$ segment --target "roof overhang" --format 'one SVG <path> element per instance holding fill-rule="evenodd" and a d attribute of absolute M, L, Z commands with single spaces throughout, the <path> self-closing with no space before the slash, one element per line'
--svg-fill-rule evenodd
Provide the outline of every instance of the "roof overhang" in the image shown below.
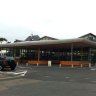
<path fill-rule="evenodd" d="M 59 48 L 63 48 L 67 47 L 68 48 L 69 47 L 70 48 L 72 44 L 74 47 L 81 47 L 79 48 L 84 47 L 96 47 L 96 42 L 91 41 L 87 39 L 81 38 L 77 38 L 75 39 L 71 39 L 57 40 L 47 40 L 33 41 L 19 42 L 14 43 L 0 44 L 0 48 L 56 48 L 54 47 Z"/>

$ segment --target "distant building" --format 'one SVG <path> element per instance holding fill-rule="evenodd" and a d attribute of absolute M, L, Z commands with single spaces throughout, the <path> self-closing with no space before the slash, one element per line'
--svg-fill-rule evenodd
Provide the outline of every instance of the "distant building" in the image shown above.
<path fill-rule="evenodd" d="M 83 38 L 88 39 L 92 41 L 95 41 L 96 43 L 96 35 L 92 34 L 93 33 L 90 33 L 86 34 L 78 38 Z"/>
<path fill-rule="evenodd" d="M 33 36 L 29 36 L 24 40 L 27 41 L 37 41 L 41 38 L 37 35 L 31 35 Z"/>
<path fill-rule="evenodd" d="M 17 42 L 22 42 L 24 40 L 20 40 L 16 39 L 14 42 L 14 43 Z"/>
<path fill-rule="evenodd" d="M 59 39 L 47 36 L 43 36 L 45 37 L 40 38 L 40 40 L 57 40 Z"/>
<path fill-rule="evenodd" d="M 29 36 L 24 40 L 27 41 L 32 41 L 45 40 L 59 40 L 56 38 L 51 37 L 47 36 L 44 36 L 40 38 L 38 35 L 31 35 L 33 36 Z"/>

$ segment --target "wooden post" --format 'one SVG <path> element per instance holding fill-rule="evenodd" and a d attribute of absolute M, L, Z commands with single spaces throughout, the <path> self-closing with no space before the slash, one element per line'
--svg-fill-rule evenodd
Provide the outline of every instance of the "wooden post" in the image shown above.
<path fill-rule="evenodd" d="M 38 48 L 38 60 L 37 67 L 39 65 L 40 55 L 40 48 Z"/>
<path fill-rule="evenodd" d="M 91 47 L 89 50 L 89 63 L 90 61 L 89 65 L 89 69 L 91 66 Z"/>
<path fill-rule="evenodd" d="M 81 62 L 82 60 L 83 52 L 83 48 L 81 48 Z"/>
<path fill-rule="evenodd" d="M 15 57 L 15 49 L 13 48 L 12 52 L 13 50 L 13 57 Z"/>
<path fill-rule="evenodd" d="M 81 69 L 83 67 L 82 63 L 81 65 Z"/>
<path fill-rule="evenodd" d="M 83 48 L 81 48 L 81 62 L 83 59 L 82 60 L 83 55 Z M 82 69 L 83 65 L 83 64 L 81 64 L 80 66 Z"/>
<path fill-rule="evenodd" d="M 1 57 L 2 55 L 2 47 L 1 49 Z"/>
<path fill-rule="evenodd" d="M 73 61 L 73 42 L 71 45 L 71 61 Z"/>
<path fill-rule="evenodd" d="M 74 65 L 73 63 L 72 65 L 73 57 L 73 42 L 71 45 L 71 66 L 73 69 Z"/>
<path fill-rule="evenodd" d="M 7 54 L 7 47 L 6 50 L 5 57 Z"/>

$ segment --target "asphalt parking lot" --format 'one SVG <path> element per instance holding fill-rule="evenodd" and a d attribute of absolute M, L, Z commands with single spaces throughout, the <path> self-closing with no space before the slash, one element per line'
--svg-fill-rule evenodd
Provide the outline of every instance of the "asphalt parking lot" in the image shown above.
<path fill-rule="evenodd" d="M 16 68 L 16 71 L 21 70 L 27 70 L 27 73 L 22 77 L 13 79 L 5 80 L 0 81 L 0 95 L 3 96 L 96 96 L 96 69 L 94 68 L 75 68 L 67 68 L 61 67 L 63 68 L 55 67 L 48 67 L 38 66 L 40 67 L 32 66 L 20 66 Z"/>

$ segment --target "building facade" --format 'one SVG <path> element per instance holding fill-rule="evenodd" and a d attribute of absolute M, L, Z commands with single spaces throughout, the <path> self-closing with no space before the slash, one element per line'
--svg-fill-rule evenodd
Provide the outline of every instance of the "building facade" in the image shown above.
<path fill-rule="evenodd" d="M 90 40 L 85 38 L 75 38 L 77 39 L 72 39 L 56 40 L 42 40 L 32 41 L 22 42 L 3 44 L 0 45 L 0 49 L 6 49 L 6 54 L 3 55 L 10 56 L 14 56 L 14 57 L 19 64 L 24 63 L 35 65 L 50 65 L 67 66 L 81 66 L 79 67 L 87 66 L 91 65 L 89 66 L 95 65 L 96 61 L 96 42 Z"/>

